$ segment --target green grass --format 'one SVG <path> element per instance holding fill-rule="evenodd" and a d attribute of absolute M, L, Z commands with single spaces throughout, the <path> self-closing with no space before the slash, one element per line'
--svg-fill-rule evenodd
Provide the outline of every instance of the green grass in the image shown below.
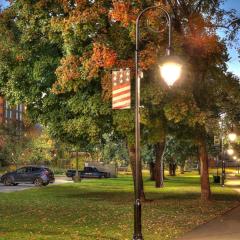
<path fill-rule="evenodd" d="M 131 176 L 122 176 L 116 179 L 88 180 L 84 180 L 80 183 L 60 185 L 33 189 L 20 192 L 8 193 L 0 193 L 0 240 L 49 240 L 68 240 L 72 239 L 89 240 L 127 240 L 132 238 L 133 228 L 133 194 Z M 147 198 L 155 200 L 143 203 L 143 232 L 145 240 L 160 240 L 174 239 L 198 225 L 211 219 L 234 206 L 238 203 L 238 195 L 231 189 L 218 186 L 212 186 L 213 197 L 213 201 L 203 205 L 199 199 L 200 195 L 199 178 L 200 177 L 188 174 L 184 176 L 170 177 L 166 180 L 164 189 L 155 189 L 154 183 L 145 179 L 145 189 Z"/>

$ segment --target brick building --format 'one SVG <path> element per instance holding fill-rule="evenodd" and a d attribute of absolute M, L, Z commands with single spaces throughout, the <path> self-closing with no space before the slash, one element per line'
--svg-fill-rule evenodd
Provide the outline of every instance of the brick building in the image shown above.
<path fill-rule="evenodd" d="M 0 167 L 8 164 L 13 161 L 13 156 L 16 156 L 17 148 L 17 146 L 21 139 L 24 134 L 24 126 L 23 121 L 24 105 L 20 104 L 14 107 L 11 107 L 9 103 L 2 97 L 0 97 Z M 10 148 L 4 148 L 7 143 Z M 8 152 L 11 151 L 11 154 Z"/>
<path fill-rule="evenodd" d="M 14 125 L 21 131 L 23 127 L 23 119 L 24 105 L 22 104 L 20 104 L 15 107 L 11 107 L 7 101 L 2 97 L 0 97 L 0 124 L 13 125 Z"/>

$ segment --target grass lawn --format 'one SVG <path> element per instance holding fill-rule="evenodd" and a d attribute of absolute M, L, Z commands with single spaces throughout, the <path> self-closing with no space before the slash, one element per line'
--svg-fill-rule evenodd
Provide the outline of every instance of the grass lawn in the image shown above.
<path fill-rule="evenodd" d="M 86 180 L 76 184 L 72 183 L 32 189 L 20 192 L 8 193 L 0 193 L 0 240 L 43 240 L 47 239 L 56 240 L 73 240 L 77 239 L 84 240 L 127 240 L 132 238 L 133 228 L 133 190 L 131 176 L 122 176 L 116 179 Z M 145 179 L 145 189 L 147 198 L 155 200 L 143 203 L 143 232 L 145 240 L 161 240 L 174 239 L 198 225 L 211 219 L 238 204 L 238 194 L 229 188 L 222 188 L 219 186 L 212 186 L 213 198 L 213 202 L 203 205 L 199 200 L 200 195 L 199 176 L 187 174 L 184 176 L 170 177 L 166 180 L 164 189 L 156 189 L 153 183 Z"/>

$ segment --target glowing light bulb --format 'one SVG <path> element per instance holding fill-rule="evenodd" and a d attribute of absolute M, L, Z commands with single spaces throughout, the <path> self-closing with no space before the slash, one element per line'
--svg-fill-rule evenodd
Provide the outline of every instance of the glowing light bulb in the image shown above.
<path fill-rule="evenodd" d="M 180 78 L 182 70 L 182 65 L 174 62 L 164 62 L 160 67 L 160 73 L 162 77 L 169 87 L 170 86 L 171 86 Z"/>

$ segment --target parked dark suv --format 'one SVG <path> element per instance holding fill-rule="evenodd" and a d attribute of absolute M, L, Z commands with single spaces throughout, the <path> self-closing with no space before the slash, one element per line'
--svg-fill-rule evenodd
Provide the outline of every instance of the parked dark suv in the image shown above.
<path fill-rule="evenodd" d="M 36 185 L 37 186 L 45 186 L 49 184 L 49 183 L 53 183 L 55 179 L 53 173 L 49 168 L 41 166 L 28 166 L 17 169 L 16 171 L 5 173 L 7 174 L 2 175 L 1 180 L 4 184 L 8 186 L 12 185 L 16 185 L 20 183 L 32 183 Z"/>

